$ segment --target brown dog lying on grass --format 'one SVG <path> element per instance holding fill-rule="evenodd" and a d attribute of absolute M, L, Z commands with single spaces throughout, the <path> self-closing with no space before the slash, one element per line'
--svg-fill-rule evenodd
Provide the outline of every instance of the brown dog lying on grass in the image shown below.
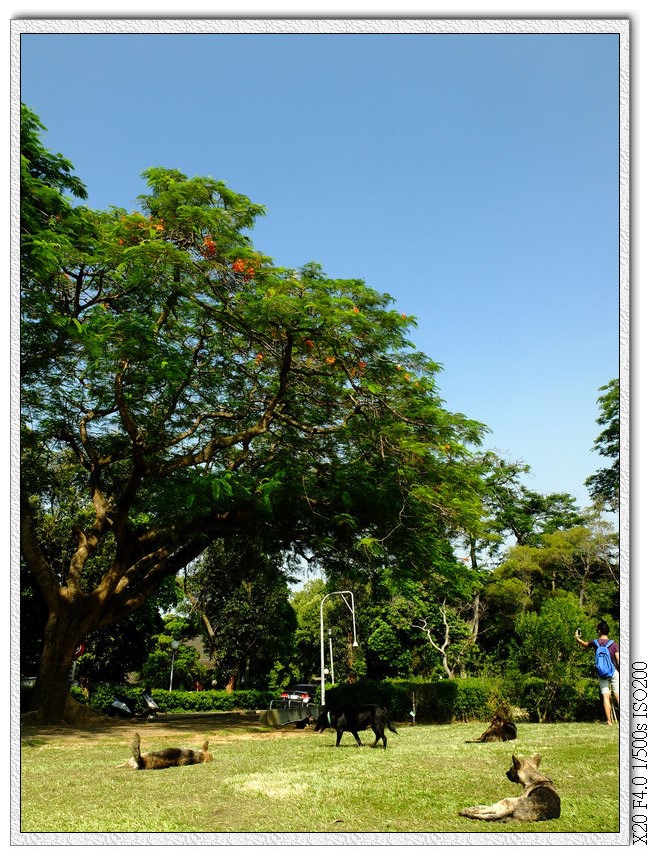
<path fill-rule="evenodd" d="M 132 742 L 132 756 L 127 762 L 127 766 L 136 770 L 149 769 L 163 769 L 178 766 L 190 765 L 209 762 L 213 760 L 213 756 L 208 750 L 208 740 L 204 742 L 203 749 L 199 751 L 189 749 L 169 748 L 156 752 L 141 754 L 140 745 L 140 736 L 136 733 Z"/>
<path fill-rule="evenodd" d="M 546 821 L 559 818 L 561 807 L 560 798 L 551 780 L 538 772 L 541 756 L 537 754 L 529 759 L 512 756 L 512 765 L 506 773 L 506 777 L 514 783 L 520 783 L 524 788 L 522 796 L 503 799 L 493 805 L 468 807 L 459 812 L 460 816 L 487 821 L 509 822 L 514 820 L 526 822 Z"/>
<path fill-rule="evenodd" d="M 502 742 L 513 740 L 517 738 L 517 729 L 515 724 L 510 719 L 499 713 L 494 716 L 489 727 L 478 739 L 472 740 L 466 740 L 467 743 Z"/>

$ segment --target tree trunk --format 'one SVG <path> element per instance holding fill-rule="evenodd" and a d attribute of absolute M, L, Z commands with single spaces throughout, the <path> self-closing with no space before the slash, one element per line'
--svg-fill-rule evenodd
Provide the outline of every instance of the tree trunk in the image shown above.
<path fill-rule="evenodd" d="M 470 538 L 470 550 L 471 570 L 478 570 L 478 566 L 477 547 L 476 540 L 472 535 Z"/>
<path fill-rule="evenodd" d="M 472 603 L 472 609 L 471 630 L 469 642 L 472 645 L 476 644 L 478 638 L 479 632 L 481 614 L 480 593 L 477 592 L 474 597 Z"/>
<path fill-rule="evenodd" d="M 411 622 L 411 626 L 423 631 L 432 647 L 440 654 L 443 667 L 448 679 L 454 679 L 455 675 L 454 671 L 450 665 L 448 656 L 446 651 L 450 643 L 450 629 L 446 614 L 446 602 L 443 602 L 440 606 L 445 632 L 445 638 L 440 646 L 435 641 L 432 634 L 432 626 L 429 625 L 426 619 L 422 618 L 420 620 L 423 624 L 417 624 L 417 622 Z"/>
<path fill-rule="evenodd" d="M 42 723 L 57 723 L 70 717 L 70 712 L 65 710 L 70 690 L 70 675 L 76 649 L 86 635 L 83 629 L 83 618 L 73 614 L 65 609 L 50 613 L 45 627 L 43 649 L 39 663 L 38 673 L 34 687 L 30 708 L 35 712 Z"/>
<path fill-rule="evenodd" d="M 43 647 L 31 701 L 31 708 L 35 718 L 43 723 L 57 723 L 71 718 L 71 711 L 81 704 L 69 700 L 70 674 L 76 649 L 88 635 L 127 616 L 139 608 L 147 598 L 153 596 L 166 576 L 175 572 L 204 549 L 208 542 L 203 535 L 195 542 L 191 541 L 178 549 L 169 550 L 165 545 L 150 552 L 144 544 L 139 560 L 130 560 L 126 553 L 116 554 L 113 568 L 106 571 L 93 590 L 83 591 L 81 575 L 89 548 L 88 537 L 81 532 L 77 550 L 72 557 L 65 584 L 61 585 L 52 567 L 41 550 L 29 507 L 22 513 L 21 544 L 24 557 L 40 589 L 49 612 L 43 636 Z M 126 547 L 133 546 L 127 538 Z"/>

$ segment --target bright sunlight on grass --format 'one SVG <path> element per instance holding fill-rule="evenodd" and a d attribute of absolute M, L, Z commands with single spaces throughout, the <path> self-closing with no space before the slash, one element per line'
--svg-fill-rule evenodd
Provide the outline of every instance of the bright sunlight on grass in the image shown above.
<path fill-rule="evenodd" d="M 204 716 L 199 725 L 188 721 L 180 728 L 173 723 L 108 727 L 98 731 L 24 731 L 22 742 L 21 832 L 136 833 L 175 832 L 219 833 L 224 832 L 377 833 L 524 832 L 602 833 L 618 831 L 618 729 L 599 724 L 521 724 L 517 742 L 490 744 L 465 744 L 483 730 L 483 723 L 430 726 L 399 726 L 399 735 L 389 734 L 388 750 L 356 747 L 348 733 L 336 750 L 332 731 L 273 730 L 255 725 L 225 727 Z M 513 752 L 522 755 L 543 754 L 541 770 L 552 778 L 562 798 L 562 816 L 551 824 L 491 824 L 463 819 L 456 812 L 467 805 L 490 803 L 521 791 L 504 777 Z M 134 728 L 142 734 L 143 752 L 169 746 L 199 747 L 207 736 L 215 761 L 204 765 L 138 772 L 125 768 Z M 360 734 L 365 744 L 373 741 L 371 731 Z"/>

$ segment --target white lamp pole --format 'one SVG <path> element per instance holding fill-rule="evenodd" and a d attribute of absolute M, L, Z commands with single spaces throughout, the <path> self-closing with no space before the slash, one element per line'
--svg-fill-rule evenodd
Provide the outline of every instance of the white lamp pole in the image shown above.
<path fill-rule="evenodd" d="M 321 661 L 321 706 L 325 706 L 325 652 L 324 631 L 323 608 L 324 601 L 329 597 L 333 595 L 340 595 L 350 610 L 352 615 L 353 631 L 353 648 L 358 646 L 356 631 L 356 626 L 354 604 L 354 597 L 352 591 L 339 591 L 326 594 L 321 601 L 320 608 L 320 639 Z M 347 596 L 351 596 L 349 602 Z"/>
<path fill-rule="evenodd" d="M 174 640 L 171 642 L 172 654 L 172 659 L 170 677 L 169 690 L 171 693 L 173 682 L 174 668 L 175 654 L 180 645 L 178 641 Z"/>

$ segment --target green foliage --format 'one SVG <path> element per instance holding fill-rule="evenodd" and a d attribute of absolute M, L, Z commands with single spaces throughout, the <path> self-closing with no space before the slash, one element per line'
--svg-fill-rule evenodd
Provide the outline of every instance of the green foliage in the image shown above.
<path fill-rule="evenodd" d="M 385 675 L 408 675 L 411 669 L 412 661 L 411 651 L 405 646 L 394 629 L 385 621 L 378 618 L 373 623 L 372 629 L 369 634 L 366 643 L 367 650 L 366 654 L 370 656 L 374 655 L 376 659 L 373 669 L 384 667 Z"/>
<path fill-rule="evenodd" d="M 72 172 L 72 164 L 60 154 L 49 153 L 42 145 L 40 135 L 45 128 L 35 114 L 25 106 L 21 104 L 21 161 L 20 172 L 21 194 L 21 269 L 26 280 L 45 277 L 49 279 L 60 265 L 74 240 L 78 226 L 75 222 L 76 213 L 64 193 L 69 192 L 81 200 L 88 196 L 82 183 Z"/>
<path fill-rule="evenodd" d="M 465 678 L 467 679 L 441 679 L 435 682 L 396 680 L 379 682 L 365 679 L 353 684 L 344 684 L 329 688 L 326 692 L 326 704 L 329 708 L 370 703 L 376 703 L 385 706 L 396 721 L 410 721 L 414 697 L 416 705 L 416 720 L 425 723 L 449 723 L 453 721 L 488 720 L 493 716 L 495 693 L 513 693 L 502 680 Z"/>
<path fill-rule="evenodd" d="M 500 642 L 503 654 L 508 655 L 510 641 L 515 635 L 515 623 L 520 615 L 530 612 L 539 612 L 545 601 L 559 596 L 573 599 L 584 619 L 596 619 L 606 614 L 613 619 L 618 617 L 619 593 L 618 537 L 611 526 L 602 520 L 597 512 L 586 511 L 583 525 L 543 535 L 536 546 L 516 545 L 507 552 L 503 561 L 486 581 L 483 597 L 487 606 L 484 644 L 490 653 Z"/>
<path fill-rule="evenodd" d="M 277 694 L 271 691 L 243 689 L 230 692 L 215 690 L 193 691 L 163 691 L 154 693 L 154 697 L 161 707 L 170 712 L 228 711 L 257 710 L 266 708 L 272 699 L 277 698 Z"/>
<path fill-rule="evenodd" d="M 381 682 L 363 679 L 353 684 L 349 683 L 326 687 L 326 706 L 330 708 L 373 703 L 386 706 L 395 722 L 412 723 L 412 712 L 415 704 L 415 723 L 489 722 L 497 711 L 509 713 L 520 711 L 533 723 L 590 722 L 603 718 L 596 677 L 577 677 L 564 681 L 556 690 L 553 705 L 547 705 L 547 681 L 532 674 L 501 678 L 473 678 L 427 682 L 416 680 L 388 680 Z M 161 688 L 150 691 L 161 709 L 168 712 L 213 712 L 250 711 L 265 709 L 278 695 L 276 690 L 208 690 L 201 691 Z M 89 699 L 81 688 L 74 687 L 71 692 L 77 700 L 105 714 L 118 693 L 135 700 L 138 712 L 144 707 L 141 686 L 127 686 L 123 684 L 99 684 L 93 687 Z M 27 695 L 31 688 L 25 684 L 24 690 Z"/>
<path fill-rule="evenodd" d="M 51 630 L 65 633 L 65 652 L 69 657 L 83 627 L 112 624 L 157 594 L 164 579 L 189 565 L 215 540 L 246 535 L 263 538 L 276 555 L 307 544 L 328 575 L 348 575 L 356 566 L 391 567 L 396 578 L 418 569 L 424 553 L 450 561 L 451 536 L 476 529 L 481 519 L 480 474 L 473 458 L 485 426 L 445 409 L 435 385 L 440 366 L 415 349 L 408 337 L 414 319 L 393 309 L 393 300 L 356 279 L 333 279 L 312 262 L 297 271 L 281 268 L 254 249 L 246 233 L 265 209 L 218 181 L 156 166 L 143 173 L 149 189 L 140 199 L 142 212 L 95 212 L 63 204 L 61 190 L 83 191 L 63 158 L 49 158 L 38 142 L 38 120 L 28 115 L 25 160 L 44 165 L 27 176 L 24 207 L 50 187 L 53 218 L 37 206 L 28 211 L 31 235 L 43 238 L 39 247 L 25 239 L 21 313 L 25 365 L 22 382 L 24 464 L 23 555 L 49 606 Z M 74 531 L 48 547 L 43 536 L 51 501 L 66 484 L 71 494 L 59 510 Z M 81 592 L 85 613 L 69 602 Z M 38 684 L 36 702 L 50 699 Z"/>
<path fill-rule="evenodd" d="M 593 450 L 612 462 L 608 467 L 600 469 L 586 479 L 585 483 L 594 501 L 600 502 L 611 511 L 618 511 L 620 503 L 620 388 L 619 379 L 612 379 L 609 383 L 600 388 L 601 396 L 597 399 L 601 410 L 596 422 L 603 428 L 595 440 Z"/>
<path fill-rule="evenodd" d="M 290 604 L 286 573 L 274 543 L 265 542 L 265 538 L 233 537 L 214 542 L 194 566 L 186 570 L 182 583 L 184 592 L 215 667 L 214 675 L 219 682 L 241 685 L 245 676 L 245 686 L 266 684 L 274 662 L 287 660 L 292 655 L 295 614 Z"/>
<path fill-rule="evenodd" d="M 155 634 L 160 628 L 162 624 L 158 605 L 149 600 L 129 617 L 90 635 L 85 642 L 86 652 L 77 660 L 76 673 L 78 680 L 99 681 L 124 681 L 129 673 L 139 669 L 145 660 L 155 641 Z"/>
<path fill-rule="evenodd" d="M 320 675 L 320 656 L 319 652 L 320 630 L 320 602 L 328 590 L 321 578 L 306 581 L 299 590 L 293 592 L 291 602 L 296 618 L 296 628 L 294 634 L 294 651 L 290 660 L 286 663 L 279 684 L 288 685 L 291 681 L 308 682 Z M 335 664 L 339 659 L 338 654 Z"/>
<path fill-rule="evenodd" d="M 575 503 L 575 499 L 566 493 L 555 493 L 544 495 L 529 489 L 521 481 L 520 476 L 529 472 L 529 467 L 518 463 L 510 463 L 488 452 L 481 459 L 483 474 L 483 494 L 488 516 L 484 528 L 482 542 L 494 553 L 502 543 L 505 535 L 511 534 L 518 545 L 536 546 L 544 534 L 582 524 L 583 519 Z"/>
<path fill-rule="evenodd" d="M 442 680 L 439 684 L 439 706 L 445 710 L 451 712 L 450 720 L 467 721 L 474 718 L 487 721 L 490 717 L 489 704 L 492 694 L 492 683 L 484 680 L 464 679 L 466 680 Z"/>
<path fill-rule="evenodd" d="M 524 679 L 521 685 L 519 700 L 520 706 L 527 711 L 532 722 L 569 722 L 594 721 L 600 718 L 601 712 L 597 680 L 593 677 L 589 679 L 577 679 L 561 682 L 553 693 L 553 699 L 549 703 L 548 682 L 544 679 L 530 675 Z"/>
<path fill-rule="evenodd" d="M 174 581 L 174 585 L 177 591 L 177 605 L 174 606 L 174 610 L 164 616 L 164 634 L 172 640 L 176 640 L 180 642 L 191 639 L 197 636 L 197 631 L 194 620 L 189 616 L 179 614 L 178 610 L 182 603 L 183 596 L 177 581 Z"/>
<path fill-rule="evenodd" d="M 205 680 L 207 672 L 205 666 L 201 663 L 198 650 L 193 646 L 181 642 L 175 652 L 171 645 L 173 638 L 172 634 L 162 634 L 157 637 L 157 645 L 149 654 L 143 664 L 140 673 L 141 681 L 146 682 L 149 688 L 160 688 L 169 687 L 173 657 L 174 669 L 172 687 L 176 689 L 193 689 L 197 680 L 201 682 Z"/>
<path fill-rule="evenodd" d="M 498 711 L 510 714 L 518 710 L 533 722 L 577 722 L 597 720 L 602 715 L 596 678 L 585 677 L 579 672 L 557 683 L 549 703 L 549 680 L 533 675 L 516 675 L 494 678 L 441 679 L 434 682 L 399 680 L 376 682 L 369 680 L 326 688 L 326 703 L 329 708 L 341 706 L 374 703 L 386 706 L 394 719 L 403 722 L 410 721 L 415 699 L 416 723 L 444 723 L 478 721 L 489 722 Z"/>
<path fill-rule="evenodd" d="M 195 691 L 191 690 L 169 690 L 165 688 L 153 688 L 150 693 L 163 712 L 224 712 L 262 709 L 267 707 L 272 699 L 277 698 L 276 692 L 260 690 L 245 690 L 229 692 L 214 690 Z M 118 693 L 135 701 L 137 711 L 141 711 L 144 706 L 141 686 L 133 686 L 101 684 L 92 689 L 89 699 L 80 688 L 73 688 L 72 695 L 80 702 L 86 704 L 105 715 Z"/>
<path fill-rule="evenodd" d="M 549 719 L 562 688 L 571 680 L 573 668 L 578 667 L 582 652 L 574 638 L 575 629 L 583 623 L 584 616 L 575 597 L 568 595 L 548 599 L 543 603 L 540 612 L 523 613 L 518 620 L 516 628 L 519 644 L 516 656 L 522 672 L 529 672 L 542 679 L 544 685 L 536 705 L 537 714 L 542 721 Z"/>
<path fill-rule="evenodd" d="M 362 705 L 370 703 L 385 706 L 394 720 L 401 720 L 407 717 L 410 707 L 406 690 L 387 681 L 376 681 L 368 679 L 362 679 L 352 684 L 346 683 L 330 687 L 326 691 L 326 707 L 331 708 L 340 708 L 348 706 Z"/>

